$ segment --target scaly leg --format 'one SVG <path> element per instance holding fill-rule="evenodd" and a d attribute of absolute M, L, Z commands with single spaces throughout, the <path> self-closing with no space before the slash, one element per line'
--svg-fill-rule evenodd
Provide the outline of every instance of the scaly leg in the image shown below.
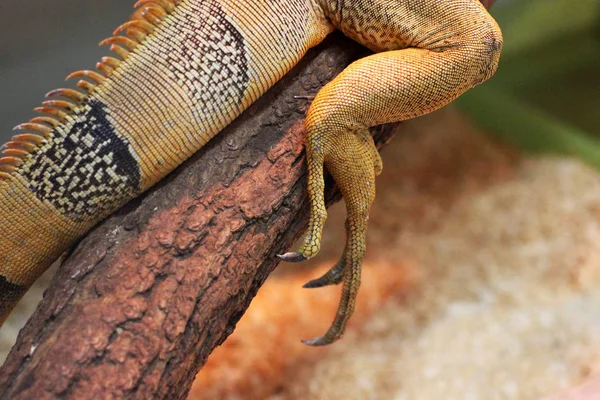
<path fill-rule="evenodd" d="M 352 239 L 352 232 L 351 227 L 353 223 L 352 218 L 347 218 L 345 222 L 345 226 L 347 242 L 340 260 L 329 270 L 322 276 L 316 279 L 310 281 L 303 286 L 305 288 L 317 288 L 332 285 L 337 285 L 343 281 L 345 266 L 347 265 L 348 239 Z M 365 132 L 359 135 L 363 141 L 367 141 L 366 146 L 370 148 L 371 156 L 369 161 L 373 162 L 374 171 L 375 175 L 379 175 L 382 170 L 382 161 L 378 151 L 375 147 L 372 139 L 369 135 L 368 131 Z M 355 208 L 355 204 L 352 204 L 348 207 Z M 372 183 L 368 183 L 369 188 Z M 358 157 L 357 162 L 361 161 Z M 352 215 L 353 211 L 348 213 Z M 373 186 L 374 188 L 374 181 L 372 181 Z"/>
<path fill-rule="evenodd" d="M 374 176 L 381 171 L 381 161 L 368 132 L 369 127 L 383 123 L 399 121 L 429 113 L 447 104 L 467 90 L 492 76 L 496 69 L 503 39 L 497 25 L 477 0 L 363 0 L 340 2 L 336 0 L 322 0 L 324 8 L 330 7 L 330 18 L 336 26 L 349 36 L 377 51 L 390 50 L 357 60 L 318 93 L 307 114 L 307 153 L 309 174 L 310 220 L 308 232 L 299 250 L 280 256 L 287 261 L 300 261 L 315 256 L 319 250 L 322 229 L 326 219 L 323 192 L 323 164 L 325 164 L 339 186 L 346 204 L 348 216 L 346 247 L 341 261 L 322 277 L 308 283 L 310 287 L 338 283 L 340 274 L 344 283 L 340 305 L 332 325 L 324 336 L 303 342 L 310 345 L 327 345 L 340 337 L 353 310 L 360 280 L 361 265 L 366 245 L 365 237 L 368 213 L 375 194 Z"/>
<path fill-rule="evenodd" d="M 343 285 L 341 300 L 333 324 L 324 336 L 303 342 L 313 346 L 330 344 L 341 336 L 348 320 L 354 309 L 356 296 L 360 285 L 361 267 L 366 247 L 366 236 L 367 222 L 370 208 L 375 196 L 375 183 L 376 165 L 380 163 L 380 159 L 368 130 L 364 129 L 359 131 L 347 131 L 339 135 L 331 142 L 332 150 L 326 162 L 327 167 L 337 182 L 347 182 L 352 181 L 352 185 L 339 185 L 346 205 L 347 211 L 346 233 L 347 237 L 346 246 L 339 264 L 342 268 Z M 335 266 L 331 271 L 330 276 L 335 276 Z"/>

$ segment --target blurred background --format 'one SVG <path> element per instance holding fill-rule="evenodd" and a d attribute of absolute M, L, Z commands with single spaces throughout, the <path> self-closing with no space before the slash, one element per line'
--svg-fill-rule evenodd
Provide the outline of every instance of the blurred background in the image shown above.
<path fill-rule="evenodd" d="M 357 312 L 343 341 L 326 349 L 306 349 L 298 340 L 322 333 L 333 317 L 340 289 L 302 290 L 301 284 L 317 276 L 334 263 L 342 250 L 344 210 L 342 203 L 332 207 L 319 259 L 298 268 L 283 266 L 268 280 L 234 333 L 212 356 L 198 377 L 189 399 L 466 399 L 536 399 L 548 396 L 563 398 L 560 391 L 577 386 L 577 398 L 600 398 L 593 385 L 600 370 L 600 164 L 600 2 L 596 0 L 498 0 L 492 11 L 503 29 L 505 44 L 499 70 L 492 80 L 469 92 L 448 108 L 401 125 L 395 139 L 383 152 L 384 172 L 378 179 L 378 196 L 370 219 L 369 246 Z M 65 86 L 64 77 L 77 69 L 91 69 L 109 50 L 96 45 L 132 13 L 132 0 L 2 0 L 0 12 L 0 141 L 9 139 L 12 127 L 31 118 L 46 91 Z M 19 329 L 41 296 L 48 274 L 0 331 L 0 361 L 9 349 Z"/>
<path fill-rule="evenodd" d="M 523 149 L 530 151 L 542 150 L 574 155 L 596 166 L 600 166 L 597 137 L 600 133 L 600 52 L 599 47 L 600 25 L 600 3 L 596 0 L 584 0 L 573 2 L 562 0 L 512 0 L 498 3 L 492 12 L 503 29 L 505 41 L 499 72 L 490 82 L 465 96 L 460 103 L 479 125 L 492 133 L 508 139 Z"/>
<path fill-rule="evenodd" d="M 108 55 L 108 49 L 98 47 L 98 42 L 109 36 L 113 29 L 126 20 L 132 11 L 133 1 L 111 0 L 94 1 L 68 0 L 5 0 L 0 3 L 0 90 L 3 94 L 0 107 L 0 140 L 5 141 L 10 137 L 12 127 L 28 120 L 34 116 L 32 109 L 39 105 L 46 92 L 70 84 L 64 82 L 66 76 L 75 70 L 84 69 L 92 69 L 102 56 Z"/>

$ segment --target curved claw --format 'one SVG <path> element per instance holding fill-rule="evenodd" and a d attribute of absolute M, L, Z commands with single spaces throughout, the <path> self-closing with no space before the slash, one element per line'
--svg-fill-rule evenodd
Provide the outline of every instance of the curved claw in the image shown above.
<path fill-rule="evenodd" d="M 301 254 L 297 252 L 289 252 L 282 255 L 277 254 L 277 257 L 287 262 L 300 262 L 306 260 L 307 260 L 307 258 Z"/>
<path fill-rule="evenodd" d="M 303 285 L 303 288 L 318 288 L 331 285 L 337 285 L 343 281 L 343 277 L 344 263 L 340 262 L 320 277 L 310 281 Z"/>
<path fill-rule="evenodd" d="M 318 337 L 308 340 L 301 340 L 302 343 L 309 346 L 315 346 L 313 347 L 321 346 L 325 346 L 331 344 L 339 338 L 335 338 L 331 339 L 324 336 L 320 336 L 322 337 Z"/>
<path fill-rule="evenodd" d="M 322 281 L 322 277 L 310 281 L 306 283 L 301 287 L 306 288 L 320 288 L 328 285 L 327 283 L 323 283 Z"/>

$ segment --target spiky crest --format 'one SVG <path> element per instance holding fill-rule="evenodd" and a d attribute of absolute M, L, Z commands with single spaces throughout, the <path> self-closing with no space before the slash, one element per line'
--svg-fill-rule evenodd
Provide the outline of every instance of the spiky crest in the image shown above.
<path fill-rule="evenodd" d="M 129 20 L 115 29 L 113 36 L 100 42 L 101 46 L 110 44 L 110 50 L 120 58 L 104 57 L 95 65 L 98 71 L 82 70 L 73 72 L 65 79 L 81 78 L 75 86 L 84 92 L 68 88 L 55 89 L 47 93 L 41 107 L 34 107 L 34 111 L 45 115 L 32 118 L 29 122 L 17 125 L 14 129 L 15 134 L 10 141 L 0 147 L 0 182 L 9 179 L 14 171 L 21 165 L 41 146 L 52 137 L 52 131 L 94 92 L 119 66 L 122 61 L 153 32 L 156 26 L 184 0 L 138 0 L 134 5 L 135 11 Z M 63 99 L 54 99 L 56 96 Z"/>

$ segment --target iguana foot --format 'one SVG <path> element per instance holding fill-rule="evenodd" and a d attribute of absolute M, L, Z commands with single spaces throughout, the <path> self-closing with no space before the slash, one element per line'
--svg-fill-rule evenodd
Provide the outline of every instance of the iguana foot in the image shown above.
<path fill-rule="evenodd" d="M 478 1 L 421 0 L 395 2 L 395 7 L 372 7 L 365 16 L 364 1 L 321 1 L 332 24 L 344 33 L 377 52 L 354 62 L 318 92 L 307 113 L 307 155 L 309 174 L 310 219 L 308 231 L 300 248 L 296 253 L 289 253 L 282 258 L 296 261 L 313 257 L 319 252 L 322 230 L 326 217 L 323 193 L 323 164 L 331 172 L 341 191 L 347 207 L 347 230 L 346 248 L 340 262 L 320 278 L 307 283 L 306 287 L 318 287 L 343 282 L 342 296 L 334 321 L 324 336 L 303 342 L 309 345 L 326 345 L 340 338 L 353 311 L 360 281 L 361 267 L 366 245 L 365 240 L 368 212 L 375 195 L 375 175 L 381 171 L 382 163 L 367 128 L 385 123 L 401 121 L 429 113 L 449 103 L 470 88 L 491 77 L 496 69 L 502 44 L 502 37 L 498 26 Z M 411 27 L 410 34 L 406 34 L 406 26 Z M 372 30 L 373 26 L 386 28 Z"/>
<path fill-rule="evenodd" d="M 284 254 L 283 259 L 296 261 L 313 257 L 319 252 L 322 228 L 327 217 L 324 200 L 323 164 L 331 172 L 342 193 L 347 208 L 346 233 L 346 243 L 343 255 L 338 263 L 322 276 L 307 283 L 304 287 L 313 288 L 343 283 L 341 300 L 332 325 L 324 336 L 304 341 L 307 345 L 320 346 L 332 343 L 342 336 L 347 322 L 353 312 L 360 283 L 361 267 L 366 247 L 366 230 L 369 210 L 375 195 L 375 175 L 381 171 L 382 163 L 369 132 L 366 128 L 355 129 L 327 124 L 313 125 L 307 121 L 308 132 L 307 143 L 307 154 L 309 174 L 308 190 L 310 201 L 310 219 L 308 231 L 301 246 L 297 252 Z"/>

